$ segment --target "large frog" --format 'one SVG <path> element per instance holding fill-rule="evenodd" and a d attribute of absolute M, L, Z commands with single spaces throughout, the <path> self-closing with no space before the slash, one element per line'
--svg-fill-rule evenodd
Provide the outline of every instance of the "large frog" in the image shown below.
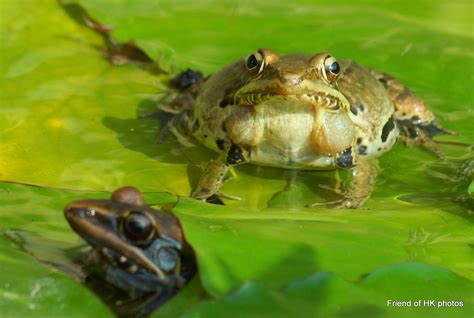
<path fill-rule="evenodd" d="M 74 201 L 67 205 L 64 210 L 65 216 L 72 228 L 85 240 L 91 245 L 92 250 L 83 257 L 91 272 L 99 272 L 105 276 L 106 282 L 122 291 L 111 305 L 112 309 L 120 315 L 133 315 L 138 316 L 145 315 L 179 291 L 191 278 L 197 272 L 193 251 L 186 242 L 178 219 L 173 215 L 165 211 L 151 208 L 146 205 L 140 192 L 132 187 L 123 187 L 113 193 L 110 200 L 99 200 L 89 199 Z"/>
<path fill-rule="evenodd" d="M 220 71 L 205 79 L 189 71 L 182 73 L 171 82 L 182 91 L 170 105 L 181 114 L 170 122 L 171 131 L 180 138 L 184 130 L 208 147 L 218 152 L 219 156 L 207 166 L 192 194 L 192 198 L 205 199 L 215 194 L 233 198 L 220 192 L 220 188 L 230 167 L 238 164 L 249 163 L 293 169 L 331 169 L 338 168 L 351 169 L 351 182 L 342 199 L 331 203 L 338 207 L 357 208 L 370 197 L 377 171 L 368 161 L 390 150 L 401 135 L 407 145 L 425 145 L 442 158 L 443 154 L 431 139 L 438 133 L 451 133 L 437 124 L 432 113 L 423 102 L 398 81 L 383 73 L 361 66 L 350 60 L 338 61 L 328 53 L 319 53 L 313 56 L 305 55 L 278 55 L 268 49 L 261 49 L 256 52 L 225 67 Z"/>

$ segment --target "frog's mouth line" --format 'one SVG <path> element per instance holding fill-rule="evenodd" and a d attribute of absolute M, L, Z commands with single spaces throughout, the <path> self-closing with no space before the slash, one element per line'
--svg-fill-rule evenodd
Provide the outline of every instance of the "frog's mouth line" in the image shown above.
<path fill-rule="evenodd" d="M 343 103 L 338 97 L 325 93 L 318 93 L 312 94 L 308 93 L 298 94 L 286 94 L 264 93 L 244 93 L 235 96 L 234 100 L 234 104 L 242 106 L 256 106 L 262 103 L 271 99 L 277 99 L 290 102 L 295 101 L 302 102 L 300 101 L 307 102 L 313 105 L 323 107 L 329 110 L 335 111 L 340 109 L 343 107 Z"/>

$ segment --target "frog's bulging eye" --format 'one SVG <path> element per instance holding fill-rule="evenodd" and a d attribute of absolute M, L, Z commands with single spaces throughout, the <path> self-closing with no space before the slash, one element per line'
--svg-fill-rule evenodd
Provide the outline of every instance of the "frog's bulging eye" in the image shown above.
<path fill-rule="evenodd" d="M 340 66 L 338 62 L 331 55 L 327 55 L 324 61 L 324 69 L 323 74 L 325 79 L 329 82 L 334 82 L 337 78 L 340 72 Z"/>
<path fill-rule="evenodd" d="M 337 61 L 333 62 L 329 67 L 329 71 L 333 74 L 338 75 L 340 70 L 340 67 Z"/>
<path fill-rule="evenodd" d="M 250 55 L 246 60 L 246 67 L 249 73 L 253 76 L 255 76 L 259 74 L 263 71 L 264 65 L 264 57 L 262 53 L 258 51 L 258 52 L 255 53 Z"/>
<path fill-rule="evenodd" d="M 256 55 L 252 55 L 248 57 L 247 62 L 247 68 L 249 69 L 253 69 L 257 67 L 258 66 L 258 62 L 256 57 L 254 56 Z"/>
<path fill-rule="evenodd" d="M 127 238 L 133 241 L 142 241 L 140 242 L 146 241 L 153 237 L 155 231 L 152 223 L 148 217 L 139 212 L 134 211 L 129 214 L 124 221 L 123 226 L 123 232 Z"/>

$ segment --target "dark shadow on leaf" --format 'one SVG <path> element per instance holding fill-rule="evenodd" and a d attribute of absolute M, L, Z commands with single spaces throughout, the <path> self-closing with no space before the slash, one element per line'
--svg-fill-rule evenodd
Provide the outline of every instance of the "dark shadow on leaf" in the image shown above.
<path fill-rule="evenodd" d="M 116 132 L 117 138 L 118 140 L 124 147 L 133 151 L 142 153 L 153 159 L 157 160 L 157 164 L 160 162 L 183 164 L 189 163 L 189 160 L 183 154 L 179 143 L 175 141 L 168 139 L 161 143 L 157 143 L 158 134 L 159 132 L 158 123 L 155 119 L 145 118 L 132 118 L 124 119 L 112 117 L 104 117 L 102 123 L 108 128 Z"/>

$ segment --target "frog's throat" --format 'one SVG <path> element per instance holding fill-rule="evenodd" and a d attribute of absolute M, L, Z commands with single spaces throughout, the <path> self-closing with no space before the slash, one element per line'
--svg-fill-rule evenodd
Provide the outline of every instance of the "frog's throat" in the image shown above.
<path fill-rule="evenodd" d="M 124 241 L 118 236 L 111 232 L 106 230 L 101 226 L 91 222 L 85 216 L 87 212 L 86 210 L 90 211 L 94 210 L 94 213 L 99 213 L 106 217 L 110 217 L 111 213 L 97 206 L 91 206 L 85 210 L 84 207 L 83 201 L 77 201 L 69 204 L 65 209 L 65 215 L 71 226 L 81 237 L 95 247 L 104 247 L 113 249 L 149 271 L 155 274 L 161 279 L 166 280 L 166 274 L 155 264 L 138 248 Z"/>

